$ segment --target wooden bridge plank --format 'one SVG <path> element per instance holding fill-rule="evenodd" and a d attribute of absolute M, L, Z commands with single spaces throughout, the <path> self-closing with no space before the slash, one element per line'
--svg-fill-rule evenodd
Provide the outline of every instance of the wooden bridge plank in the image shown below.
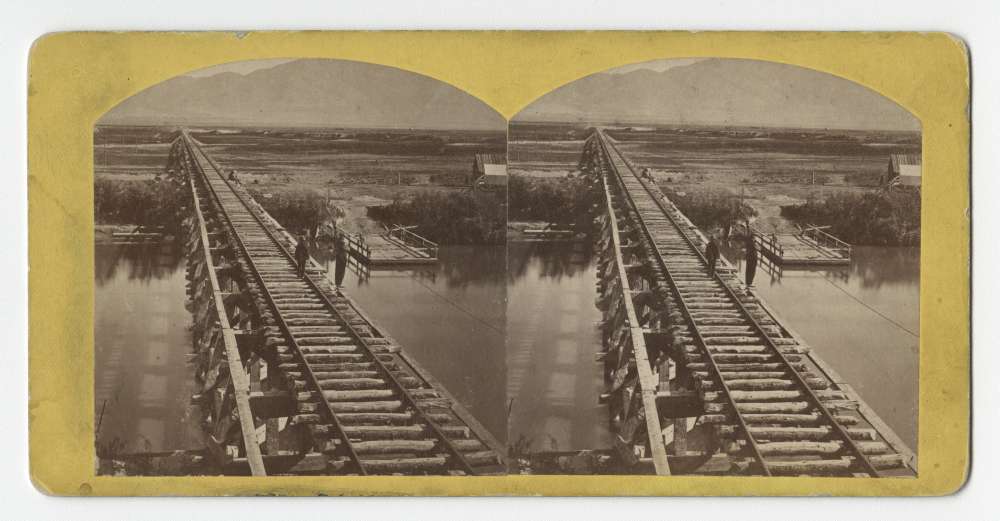
<path fill-rule="evenodd" d="M 241 431 L 252 476 L 266 476 L 266 471 L 256 436 L 256 432 L 249 401 L 250 389 L 250 379 L 243 366 L 238 347 L 235 333 L 229 323 L 224 303 L 224 296 L 214 269 L 208 269 L 208 275 L 213 292 L 213 300 L 225 343 L 225 352 L 238 411 Z M 207 229 L 194 182 L 193 176 L 189 181 L 191 187 L 194 204 L 205 260 L 208 266 L 214 266 Z"/>
<path fill-rule="evenodd" d="M 857 395 L 852 388 L 827 365 L 807 349 L 804 349 L 805 344 L 799 336 L 783 325 L 783 320 L 769 308 L 765 302 L 753 291 L 753 299 L 766 316 L 762 317 L 753 316 L 755 320 L 768 319 L 770 326 L 764 325 L 765 330 L 769 327 L 787 331 L 793 340 L 789 344 L 803 346 L 803 351 L 805 355 L 819 370 L 829 382 L 835 384 L 845 396 L 846 402 L 854 403 L 850 407 L 857 407 L 862 419 L 873 427 L 872 432 L 877 433 L 896 454 L 892 454 L 892 466 L 888 463 L 890 459 L 880 460 L 878 456 L 867 456 L 876 469 L 888 468 L 897 465 L 906 467 L 915 472 L 916 468 L 915 458 L 913 454 L 899 439 L 895 434 Z M 795 238 L 802 243 L 801 247 L 794 245 L 790 245 L 789 250 L 798 251 L 799 256 L 818 259 L 822 257 L 828 262 L 838 261 L 830 258 L 830 254 L 819 248 L 813 246 L 807 241 L 801 241 Z M 836 428 L 841 429 L 843 425 L 856 423 L 858 419 L 851 416 L 840 416 L 834 415 L 836 422 L 831 424 Z M 701 238 L 704 244 L 705 239 L 697 228 L 690 224 L 686 217 L 681 213 L 678 217 L 686 222 L 678 224 L 686 224 L 691 233 Z M 845 430 L 844 443 L 854 445 L 853 439 Z M 833 411 L 836 404 L 823 401 L 823 405 Z M 862 451 L 856 454 L 862 459 L 866 459 Z M 793 357 L 787 356 L 788 361 L 794 363 Z M 778 353 L 782 352 L 780 347 L 775 347 Z M 849 245 L 843 243 L 849 253 Z M 768 339 L 774 341 L 769 332 Z M 803 390 L 811 387 L 802 385 Z M 812 391 L 821 394 L 825 391 Z M 670 204 L 666 197 L 660 196 Z M 842 262 L 850 262 L 847 260 L 838 260 Z M 802 377 L 800 370 L 797 376 Z M 790 363 L 789 367 L 796 364 Z M 752 414 L 749 416 L 761 416 Z"/>
<path fill-rule="evenodd" d="M 315 295 L 317 304 L 326 309 L 338 320 L 357 346 L 362 347 L 370 356 L 373 364 L 381 367 L 381 372 L 394 389 L 401 394 L 395 404 L 409 403 L 408 409 L 412 412 L 409 420 L 434 431 L 433 436 L 449 454 L 447 459 L 456 463 L 448 463 L 445 458 L 423 458 L 424 463 L 432 461 L 433 465 L 406 465 L 397 469 L 377 466 L 380 460 L 366 459 L 360 461 L 354 456 L 355 464 L 363 473 L 369 467 L 380 471 L 405 470 L 424 472 L 446 466 L 455 471 L 471 474 L 488 474 L 503 471 L 503 449 L 490 438 L 481 434 L 486 432 L 443 388 L 394 345 L 386 335 L 377 333 L 377 329 L 355 304 L 340 293 L 333 297 L 331 291 L 322 287 L 314 280 L 307 278 L 300 282 L 289 274 L 293 271 L 290 263 L 253 258 L 258 253 L 268 256 L 271 243 L 287 248 L 295 241 L 284 229 L 267 231 L 267 224 L 274 224 L 273 218 L 251 199 L 244 201 L 237 190 L 223 179 L 224 186 L 213 177 L 209 182 L 209 187 L 224 213 L 236 207 L 237 203 L 251 209 L 251 214 L 245 217 L 240 215 L 228 219 L 234 234 L 242 240 L 244 232 L 255 233 L 256 227 L 263 226 L 265 234 L 272 233 L 272 238 L 265 240 L 252 238 L 241 245 L 250 261 L 250 269 L 259 269 L 255 262 L 259 261 L 262 267 L 257 274 L 263 288 L 289 286 L 300 287 L 305 283 Z M 301 353 L 302 363 L 314 370 L 319 366 L 309 363 L 310 358 L 328 355 L 310 354 L 316 338 L 327 338 L 303 333 L 299 337 L 287 330 L 283 333 L 287 339 L 298 338 L 296 351 Z M 337 432 L 342 432 L 337 419 L 356 404 L 340 401 L 333 403 L 329 398 L 320 402 L 336 409 L 328 411 L 334 422 L 330 424 Z M 453 424 L 461 425 L 481 439 L 454 440 L 445 432 L 452 432 Z M 284 309 L 290 319 L 304 304 L 285 298 L 276 307 Z M 326 389 L 314 376 L 308 391 L 299 394 L 297 398 L 300 402 L 314 399 L 312 395 L 320 393 L 309 389 Z M 198 148 L 198 162 L 205 176 L 208 168 L 219 170 L 210 157 Z M 319 419 L 315 409 L 301 409 L 295 419 L 301 419 L 301 423 L 313 423 Z M 358 393 L 363 391 L 353 390 L 325 390 L 323 396 L 333 393 Z M 269 456 L 264 456 L 265 463 L 272 463 L 271 458 L 274 447 L 268 443 Z M 343 471 L 342 461 L 336 467 L 332 466 L 327 470 L 333 472 Z M 265 396 L 251 394 L 259 406 Z M 248 466 L 255 459 L 248 446 Z M 277 406 L 281 406 L 282 396 L 274 396 Z M 480 440 L 484 441 L 490 450 L 481 450 Z M 420 382 L 419 389 L 411 387 L 410 381 Z M 267 272 L 268 282 L 258 275 Z M 240 417 L 251 417 L 240 410 Z M 448 413 L 436 411 L 438 408 L 446 409 Z M 352 443 L 343 438 L 349 449 Z M 404 450 L 395 446 L 394 453 Z M 237 212 L 242 214 L 244 210 L 241 206 Z M 195 142 L 191 139 L 191 146 L 196 147 Z M 441 422 L 450 424 L 440 427 Z M 279 235 L 285 239 L 283 245 Z M 291 257 L 286 248 L 285 255 Z M 230 191 L 222 192 L 227 186 Z M 394 405 L 394 411 L 401 405 Z"/>
<path fill-rule="evenodd" d="M 652 370 L 647 354 L 644 329 L 640 325 L 631 298 L 623 298 L 628 319 L 630 332 L 639 380 L 639 386 L 648 436 L 650 437 L 650 446 L 652 453 L 652 461 L 657 475 L 671 475 L 658 410 L 656 404 L 656 395 L 658 387 L 658 381 Z M 612 233 L 613 248 L 620 286 L 622 289 L 630 287 L 621 252 L 621 242 L 617 220 L 608 185 L 604 183 L 607 208 L 610 221 L 609 225 Z"/>

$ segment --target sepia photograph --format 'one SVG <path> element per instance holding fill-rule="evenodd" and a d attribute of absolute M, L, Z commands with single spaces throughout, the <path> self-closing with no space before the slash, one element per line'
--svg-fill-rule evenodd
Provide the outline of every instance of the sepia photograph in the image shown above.
<path fill-rule="evenodd" d="M 536 496 L 707 497 L 734 496 L 929 496 L 961 493 L 972 471 L 970 303 L 969 52 L 951 33 L 588 31 L 514 31 L 59 32 L 37 40 L 28 57 L 29 246 L 29 480 L 41 494 L 57 496 Z"/>
<path fill-rule="evenodd" d="M 713 57 L 642 62 L 583 77 L 540 97 L 512 118 L 508 133 L 509 184 L 507 301 L 508 448 L 511 474 L 621 474 L 761 476 L 913 477 L 917 475 L 921 206 L 921 122 L 895 102 L 860 84 L 815 70 L 773 62 Z"/>
<path fill-rule="evenodd" d="M 485 475 L 506 473 L 506 386 L 504 333 L 506 328 L 506 120 L 489 106 L 447 83 L 392 67 L 333 59 L 282 59 L 224 63 L 170 79 L 129 97 L 102 116 L 93 129 L 95 245 L 94 348 L 94 429 L 97 476 L 200 475 Z"/>
<path fill-rule="evenodd" d="M 508 121 L 481 101 L 443 82 L 394 68 L 344 60 L 291 59 L 242 61 L 196 70 L 146 89 L 109 110 L 94 127 L 95 309 L 95 456 L 98 475 L 395 475 L 604 474 L 914 477 L 917 471 L 921 158 L 921 124 L 913 115 L 873 90 L 826 73 L 770 61 L 701 58 L 646 61 L 581 78 L 537 99 Z"/>

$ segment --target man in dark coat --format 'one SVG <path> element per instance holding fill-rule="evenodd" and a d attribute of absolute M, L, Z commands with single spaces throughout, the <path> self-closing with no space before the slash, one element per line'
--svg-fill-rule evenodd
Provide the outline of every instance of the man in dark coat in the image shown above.
<path fill-rule="evenodd" d="M 705 251 L 705 256 L 707 260 L 709 269 L 709 274 L 714 276 L 716 266 L 719 256 L 719 251 L 718 246 L 715 240 L 715 235 L 710 235 Z"/>
<path fill-rule="evenodd" d="M 750 232 L 747 237 L 746 246 L 746 254 L 745 261 L 746 267 L 745 280 L 748 288 L 752 287 L 756 271 L 758 259 L 758 254 L 755 243 L 753 232 Z"/>
<path fill-rule="evenodd" d="M 335 282 L 337 290 L 341 288 L 345 273 L 348 259 L 348 246 L 344 232 L 338 231 L 336 236 L 334 245 L 335 253 Z"/>
<path fill-rule="evenodd" d="M 297 265 L 297 273 L 300 278 L 305 276 L 306 263 L 308 262 L 309 256 L 308 248 L 305 235 L 300 233 L 294 253 Z"/>

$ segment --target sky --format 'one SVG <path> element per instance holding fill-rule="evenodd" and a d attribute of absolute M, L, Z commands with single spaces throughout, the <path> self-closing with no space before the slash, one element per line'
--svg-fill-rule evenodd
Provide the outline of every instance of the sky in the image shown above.
<path fill-rule="evenodd" d="M 194 71 L 154 86 L 122 102 L 103 117 L 98 124 L 132 124 L 475 129 L 504 130 L 506 122 L 484 103 L 449 85 L 424 76 L 389 67 L 341 60 L 272 59 L 228 63 Z M 920 130 L 920 121 L 890 100 L 854 82 L 815 70 L 772 62 L 714 58 L 684 58 L 630 64 L 582 78 L 542 96 L 515 116 L 515 120 L 656 124 L 787 127 L 880 130 Z"/>
<path fill-rule="evenodd" d="M 820 128 L 901 131 L 920 131 L 920 121 L 891 100 L 855 82 L 826 73 L 796 66 L 766 61 L 716 58 L 691 58 L 653 61 L 628 65 L 585 77 L 563 86 L 539 98 L 515 116 L 514 120 L 649 124 Z"/>
<path fill-rule="evenodd" d="M 448 84 L 429 77 L 395 68 L 354 61 L 322 59 L 273 59 L 222 64 L 192 72 L 164 81 L 132 96 L 110 110 L 98 121 L 98 125 L 237 126 L 286 127 L 489 130 L 506 131 L 506 122 L 497 112 L 477 99 Z"/>

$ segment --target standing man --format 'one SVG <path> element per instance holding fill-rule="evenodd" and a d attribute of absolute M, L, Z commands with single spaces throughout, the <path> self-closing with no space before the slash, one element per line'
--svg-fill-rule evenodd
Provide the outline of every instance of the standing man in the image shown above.
<path fill-rule="evenodd" d="M 745 256 L 746 266 L 745 281 L 748 288 L 752 286 L 756 271 L 758 259 L 757 250 L 755 244 L 754 236 L 752 231 L 750 231 L 747 236 L 746 251 L 746 258 Z"/>
<path fill-rule="evenodd" d="M 335 283 L 338 290 L 342 288 L 342 284 L 346 269 L 348 258 L 348 247 L 344 232 L 338 230 L 336 236 L 334 244 L 335 252 Z"/>
<path fill-rule="evenodd" d="M 709 236 L 708 244 L 706 245 L 705 256 L 708 262 L 710 275 L 715 275 L 715 268 L 718 260 L 719 254 L 718 246 L 715 240 L 715 235 L 713 234 Z"/>
<path fill-rule="evenodd" d="M 309 254 L 305 235 L 304 233 L 300 233 L 294 254 L 297 264 L 297 273 L 299 277 L 304 277 L 305 273 L 306 263 L 308 262 Z"/>

